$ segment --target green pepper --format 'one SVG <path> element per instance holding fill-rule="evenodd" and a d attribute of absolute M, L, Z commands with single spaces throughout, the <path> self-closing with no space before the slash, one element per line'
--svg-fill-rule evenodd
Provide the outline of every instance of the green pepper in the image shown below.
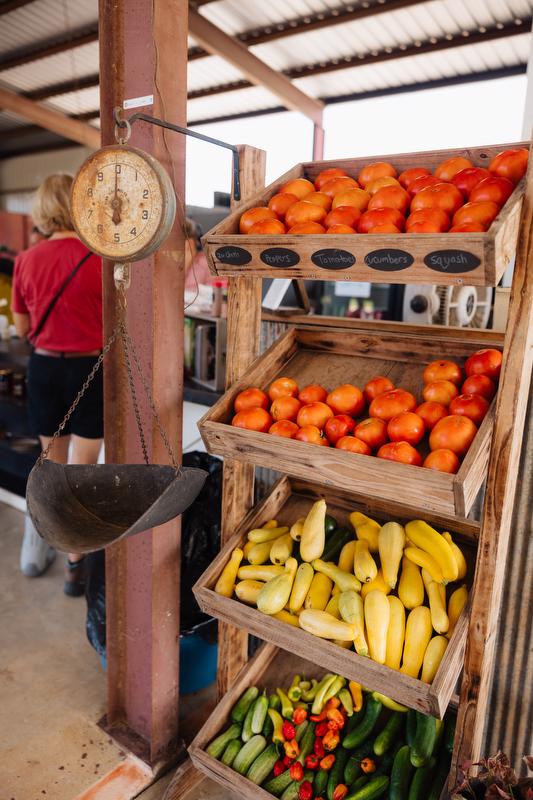
<path fill-rule="evenodd" d="M 283 724 L 283 720 L 281 716 L 278 711 L 272 708 L 268 708 L 268 715 L 273 725 L 272 742 L 284 742 L 284 737 L 282 731 Z"/>
<path fill-rule="evenodd" d="M 316 695 L 319 686 L 319 682 L 314 678 L 313 678 L 309 687 L 309 688 L 302 690 L 302 698 L 305 702 L 309 702 L 313 701 Z"/>
<path fill-rule="evenodd" d="M 278 711 L 281 709 L 281 703 L 280 699 L 277 694 L 272 694 L 269 698 L 269 708 L 274 709 Z"/>
<path fill-rule="evenodd" d="M 320 714 L 326 701 L 325 698 L 326 693 L 338 676 L 327 673 L 320 682 L 317 688 L 312 707 L 312 714 Z"/>
<path fill-rule="evenodd" d="M 346 712 L 348 717 L 352 717 L 354 712 L 353 705 L 353 701 L 349 690 L 344 687 L 338 692 L 338 697 L 342 705 Z"/>
<path fill-rule="evenodd" d="M 340 676 L 335 676 L 335 678 L 326 691 L 324 697 L 324 706 L 327 702 L 327 701 L 337 695 L 337 694 L 344 686 L 346 682 L 346 679 Z"/>
<path fill-rule="evenodd" d="M 311 687 L 311 682 L 306 680 L 301 680 L 299 684 L 299 686 L 302 691 L 303 692 L 310 689 Z"/>
<path fill-rule="evenodd" d="M 281 712 L 283 717 L 287 719 L 292 719 L 292 715 L 294 710 L 293 704 L 285 693 L 281 688 L 277 688 L 276 691 L 279 698 L 281 702 Z"/>
<path fill-rule="evenodd" d="M 295 675 L 292 682 L 290 687 L 287 693 L 288 698 L 292 703 L 296 703 L 300 700 L 302 693 L 301 689 L 299 685 L 301 679 L 301 675 Z"/>

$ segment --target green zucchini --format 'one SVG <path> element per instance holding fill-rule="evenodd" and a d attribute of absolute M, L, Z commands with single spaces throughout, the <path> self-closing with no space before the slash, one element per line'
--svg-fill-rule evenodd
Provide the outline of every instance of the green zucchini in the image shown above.
<path fill-rule="evenodd" d="M 456 720 L 451 714 L 447 714 L 444 723 L 444 733 L 443 744 L 446 751 L 450 754 L 453 752 L 455 734 L 455 730 Z"/>
<path fill-rule="evenodd" d="M 315 775 L 313 786 L 314 794 L 316 797 L 320 797 L 324 795 L 328 783 L 329 777 L 329 772 L 321 768 Z"/>
<path fill-rule="evenodd" d="M 380 776 L 376 777 L 371 777 L 370 780 L 354 792 L 350 792 L 344 800 L 376 800 L 384 795 L 389 785 L 389 778 L 386 776 Z"/>
<path fill-rule="evenodd" d="M 255 699 L 249 708 L 244 721 L 241 736 L 243 742 L 246 743 L 252 738 L 253 734 L 251 725 L 253 717 L 255 704 L 258 701 Z"/>
<path fill-rule="evenodd" d="M 337 520 L 327 513 L 325 516 L 325 532 L 326 538 L 330 536 L 337 529 L 338 525 Z"/>
<path fill-rule="evenodd" d="M 407 800 L 409 787 L 413 770 L 410 758 L 410 749 L 408 745 L 404 745 L 397 753 L 393 763 L 390 780 L 389 800 Z"/>
<path fill-rule="evenodd" d="M 438 758 L 436 771 L 434 774 L 427 800 L 439 800 L 444 786 L 449 774 L 450 766 L 450 756 L 445 751 L 441 751 Z"/>
<path fill-rule="evenodd" d="M 416 711 L 410 709 L 407 714 L 406 729 L 406 736 L 407 744 L 412 747 L 415 739 L 416 733 L 416 726 L 417 722 Z"/>
<path fill-rule="evenodd" d="M 433 753 L 437 736 L 437 728 L 435 718 L 416 711 L 416 719 L 417 723 L 415 739 L 411 748 L 411 752 L 410 757 L 412 765 L 417 768 L 424 766 L 428 763 Z"/>
<path fill-rule="evenodd" d="M 278 748 L 273 744 L 265 749 L 253 762 L 247 772 L 246 777 L 255 784 L 260 786 L 266 779 L 272 770 L 279 757 Z"/>
<path fill-rule="evenodd" d="M 305 781 L 313 782 L 314 772 L 309 770 L 305 772 L 301 781 L 293 781 L 285 790 L 281 796 L 281 800 L 298 800 L 299 789 L 301 784 Z"/>
<path fill-rule="evenodd" d="M 342 746 L 347 749 L 351 749 L 356 747 L 363 743 L 371 734 L 379 718 L 382 708 L 382 703 L 372 696 L 368 696 L 366 704 L 366 711 L 364 717 L 357 727 L 347 734 L 342 742 Z"/>
<path fill-rule="evenodd" d="M 209 755 L 217 759 L 221 757 L 227 745 L 231 740 L 236 739 L 241 736 L 241 726 L 235 722 L 223 733 L 213 740 L 207 748 L 206 751 Z"/>
<path fill-rule="evenodd" d="M 243 745 L 242 744 L 241 739 L 237 738 L 232 740 L 228 743 L 220 760 L 225 766 L 231 767 L 235 758 L 237 754 L 240 750 Z"/>
<path fill-rule="evenodd" d="M 292 781 L 289 770 L 288 769 L 279 775 L 271 779 L 263 788 L 272 795 L 279 797 L 282 793 Z"/>
<path fill-rule="evenodd" d="M 307 720 L 305 720 L 305 721 L 296 726 L 296 741 L 299 743 L 304 735 L 306 730 L 307 730 L 309 724 Z"/>
<path fill-rule="evenodd" d="M 394 742 L 397 736 L 399 736 L 404 722 L 404 713 L 398 712 L 392 712 L 383 730 L 379 733 L 374 742 L 373 749 L 374 753 L 379 756 L 383 755 L 386 751 L 390 749 Z"/>
<path fill-rule="evenodd" d="M 264 723 L 267 716 L 268 706 L 268 700 L 265 693 L 264 693 L 254 701 L 253 712 L 251 722 L 251 730 L 253 734 L 260 734 L 263 728 Z"/>
<path fill-rule="evenodd" d="M 327 786 L 327 796 L 328 800 L 333 800 L 333 794 L 338 784 L 344 783 L 344 770 L 349 756 L 349 752 L 343 748 L 337 747 L 335 751 L 336 759 L 330 771 Z"/>
<path fill-rule="evenodd" d="M 303 767 L 307 756 L 312 752 L 315 738 L 315 724 L 311 722 L 308 722 L 303 737 L 299 743 L 300 749 L 300 753 L 297 760 Z"/>
<path fill-rule="evenodd" d="M 408 800 L 426 800 L 431 781 L 435 771 L 436 764 L 436 760 L 432 757 L 426 765 L 416 769 L 409 788 Z"/>
<path fill-rule="evenodd" d="M 336 562 L 344 545 L 350 541 L 352 541 L 354 536 L 353 531 L 343 528 L 339 528 L 331 535 L 325 546 L 323 553 L 321 557 L 323 561 L 334 561 Z"/>
<path fill-rule="evenodd" d="M 241 775 L 245 775 L 254 761 L 265 749 L 267 745 L 266 739 L 259 734 L 249 739 L 243 746 L 237 755 L 233 763 L 232 768 Z"/>
<path fill-rule="evenodd" d="M 230 714 L 231 718 L 234 722 L 243 722 L 250 707 L 259 695 L 259 691 L 256 686 L 252 686 L 247 689 L 234 706 Z"/>
<path fill-rule="evenodd" d="M 344 769 L 344 784 L 350 787 L 361 774 L 361 761 L 372 754 L 372 744 L 368 741 L 350 754 Z"/>

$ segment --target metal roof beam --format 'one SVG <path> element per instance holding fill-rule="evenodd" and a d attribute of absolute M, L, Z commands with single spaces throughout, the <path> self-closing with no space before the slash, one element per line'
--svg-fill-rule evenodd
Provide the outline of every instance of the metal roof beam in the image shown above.
<path fill-rule="evenodd" d="M 48 85 L 29 91 L 21 93 L 28 99 L 38 101 L 57 96 L 67 94 L 72 92 L 94 87 L 99 85 L 99 73 L 79 78 L 75 78 L 70 80 Z"/>
<path fill-rule="evenodd" d="M 4 58 L 0 59 L 0 71 L 4 71 L 16 67 L 72 49 L 98 40 L 98 25 L 96 21 L 95 23 L 88 25 L 66 34 L 39 42 L 29 47 L 22 48 L 7 54 Z"/>
<path fill-rule="evenodd" d="M 221 30 L 196 11 L 190 10 L 189 17 L 189 29 L 194 38 L 198 40 L 203 47 L 213 54 L 220 56 L 239 69 L 252 84 L 265 87 L 279 98 L 284 105 L 291 109 L 302 113 L 312 119 L 318 126 L 322 124 L 323 103 L 309 96 L 292 84 L 289 79 L 270 67 L 250 52 L 247 47 Z"/>

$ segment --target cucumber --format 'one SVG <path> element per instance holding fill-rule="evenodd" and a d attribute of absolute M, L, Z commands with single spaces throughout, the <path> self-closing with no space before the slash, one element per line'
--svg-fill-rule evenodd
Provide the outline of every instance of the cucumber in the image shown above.
<path fill-rule="evenodd" d="M 386 776 L 379 776 L 377 777 L 371 777 L 369 781 L 363 786 L 355 791 L 350 793 L 344 800 L 376 800 L 384 795 L 389 785 L 389 778 Z"/>
<path fill-rule="evenodd" d="M 367 742 L 351 753 L 344 769 L 344 784 L 350 787 L 361 774 L 361 761 L 372 754 L 372 746 L 370 742 Z"/>
<path fill-rule="evenodd" d="M 349 752 L 343 748 L 338 747 L 335 752 L 336 759 L 334 764 L 330 771 L 327 786 L 327 796 L 328 800 L 333 800 L 333 794 L 338 784 L 343 783 L 344 770 L 349 756 Z"/>
<path fill-rule="evenodd" d="M 358 711 L 354 711 L 352 716 L 348 718 L 345 728 L 346 733 L 349 733 L 360 723 L 364 716 L 366 708 L 364 695 L 363 697 L 363 703 L 361 709 Z"/>
<path fill-rule="evenodd" d="M 314 794 L 316 797 L 320 797 L 324 795 L 328 783 L 329 777 L 329 772 L 321 768 L 315 775 L 313 786 Z"/>
<path fill-rule="evenodd" d="M 366 709 L 364 717 L 357 727 L 352 730 L 343 740 L 342 746 L 347 749 L 351 749 L 356 747 L 363 743 L 371 734 L 379 718 L 382 708 L 382 703 L 372 696 L 368 696 L 366 704 Z"/>
<path fill-rule="evenodd" d="M 251 730 L 253 734 L 260 734 L 267 716 L 268 706 L 268 700 L 265 693 L 264 693 L 254 701 L 253 712 L 251 722 Z"/>
<path fill-rule="evenodd" d="M 336 562 L 344 545 L 350 541 L 352 541 L 354 536 L 353 532 L 343 528 L 339 528 L 332 534 L 326 543 L 323 553 L 321 557 L 323 561 L 334 561 Z"/>
<path fill-rule="evenodd" d="M 303 736 L 299 744 L 300 746 L 300 753 L 297 759 L 298 762 L 303 766 L 307 756 L 312 752 L 315 738 L 315 723 L 308 722 Z"/>
<path fill-rule="evenodd" d="M 426 765 L 429 761 L 433 753 L 437 736 L 436 719 L 416 711 L 416 719 L 417 723 L 415 739 L 411 748 L 411 752 L 410 757 L 413 767 L 421 767 Z"/>
<path fill-rule="evenodd" d="M 217 759 L 221 757 L 227 745 L 231 740 L 239 738 L 241 734 L 241 726 L 235 722 L 223 733 L 213 740 L 207 748 L 206 751 L 209 755 Z"/>
<path fill-rule="evenodd" d="M 288 768 L 287 770 L 272 779 L 263 787 L 266 791 L 275 796 L 279 797 L 282 793 L 292 781 L 289 770 Z"/>
<path fill-rule="evenodd" d="M 225 766 L 231 767 L 235 758 L 237 754 L 240 750 L 243 745 L 239 738 L 237 738 L 232 740 L 228 743 L 220 760 Z"/>
<path fill-rule="evenodd" d="M 305 721 L 296 726 L 296 741 L 299 743 L 304 735 L 306 730 L 307 730 L 309 724 L 307 720 L 305 720 Z"/>
<path fill-rule="evenodd" d="M 337 520 L 328 514 L 326 514 L 325 519 L 325 532 L 326 538 L 336 530 L 338 526 Z"/>
<path fill-rule="evenodd" d="M 385 775 L 390 775 L 392 767 L 396 754 L 401 747 L 404 746 L 404 742 L 399 741 L 381 757 L 374 773 L 373 774 L 374 776 Z"/>
<path fill-rule="evenodd" d="M 266 779 L 272 770 L 279 757 L 277 746 L 273 744 L 265 749 L 253 762 L 247 772 L 246 777 L 255 784 L 260 786 Z"/>
<path fill-rule="evenodd" d="M 358 792 L 358 790 L 362 788 L 370 779 L 370 775 L 363 774 L 350 786 L 349 791 L 348 797 Z"/>
<path fill-rule="evenodd" d="M 374 741 L 373 750 L 376 755 L 380 756 L 390 749 L 395 739 L 400 733 L 404 720 L 404 714 L 399 712 L 392 712 L 390 717 L 382 731 L 378 735 Z"/>
<path fill-rule="evenodd" d="M 230 714 L 231 718 L 234 722 L 243 722 L 250 707 L 259 695 L 259 690 L 255 685 L 247 689 L 234 706 Z"/>
<path fill-rule="evenodd" d="M 456 718 L 449 714 L 447 714 L 444 723 L 444 730 L 443 745 L 445 749 L 450 755 L 453 751 L 455 732 Z"/>
<path fill-rule="evenodd" d="M 390 780 L 389 800 L 407 800 L 409 787 L 413 770 L 410 758 L 410 749 L 408 745 L 404 745 L 397 753 L 393 763 Z"/>
<path fill-rule="evenodd" d="M 235 771 L 242 775 L 246 774 L 253 762 L 265 749 L 267 745 L 266 739 L 260 735 L 255 735 L 245 743 L 235 758 L 232 767 Z"/>
<path fill-rule="evenodd" d="M 431 781 L 435 771 L 436 763 L 435 758 L 431 758 L 427 765 L 417 768 L 412 779 L 411 784 L 409 789 L 408 800 L 426 800 Z"/>
<path fill-rule="evenodd" d="M 406 729 L 406 736 L 407 744 L 411 747 L 413 745 L 416 733 L 416 711 L 410 709 L 407 714 Z"/>
<path fill-rule="evenodd" d="M 261 733 L 269 742 L 271 740 L 274 729 L 273 723 L 269 715 L 267 714 Z"/>
<path fill-rule="evenodd" d="M 431 784 L 431 788 L 428 795 L 427 800 L 439 800 L 444 786 L 449 774 L 451 760 L 449 755 L 445 751 L 441 751 L 440 756 L 437 763 L 437 767 Z"/>
<path fill-rule="evenodd" d="M 281 796 L 281 800 L 298 800 L 299 789 L 301 784 L 305 781 L 313 782 L 314 772 L 309 770 L 305 772 L 303 777 L 301 781 L 293 781 L 285 790 Z"/>
<path fill-rule="evenodd" d="M 253 717 L 255 704 L 257 701 L 257 699 L 252 702 L 249 708 L 244 721 L 242 729 L 241 737 L 243 742 L 246 743 L 252 738 L 253 734 L 251 726 Z"/>

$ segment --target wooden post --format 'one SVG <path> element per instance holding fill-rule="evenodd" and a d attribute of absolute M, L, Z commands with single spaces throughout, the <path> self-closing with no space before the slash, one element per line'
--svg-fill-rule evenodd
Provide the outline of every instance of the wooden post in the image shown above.
<path fill-rule="evenodd" d="M 153 532 L 149 531 L 108 549 L 106 562 L 108 689 L 107 728 L 148 763 L 161 765 L 175 758 L 178 740 L 180 527 L 177 519 Z M 102 143 L 114 143 L 113 109 L 127 99 L 153 95 L 153 114 L 180 125 L 186 125 L 187 0 L 99 0 Z M 132 280 L 128 295 L 128 325 L 165 428 L 176 451 L 180 453 L 183 391 L 183 288 L 184 242 L 179 216 L 170 236 L 156 254 L 132 266 Z M 106 457 L 108 462 L 137 463 L 142 461 L 121 353 L 117 346 L 105 366 L 105 411 Z M 169 172 L 179 198 L 184 198 L 185 138 L 144 123 L 136 123 L 129 143 L 153 154 Z M 155 463 L 168 463 L 168 455 L 153 423 L 147 403 L 142 398 L 141 412 L 151 459 Z M 111 263 L 104 264 L 104 314 L 106 335 L 111 331 L 117 314 Z"/>

